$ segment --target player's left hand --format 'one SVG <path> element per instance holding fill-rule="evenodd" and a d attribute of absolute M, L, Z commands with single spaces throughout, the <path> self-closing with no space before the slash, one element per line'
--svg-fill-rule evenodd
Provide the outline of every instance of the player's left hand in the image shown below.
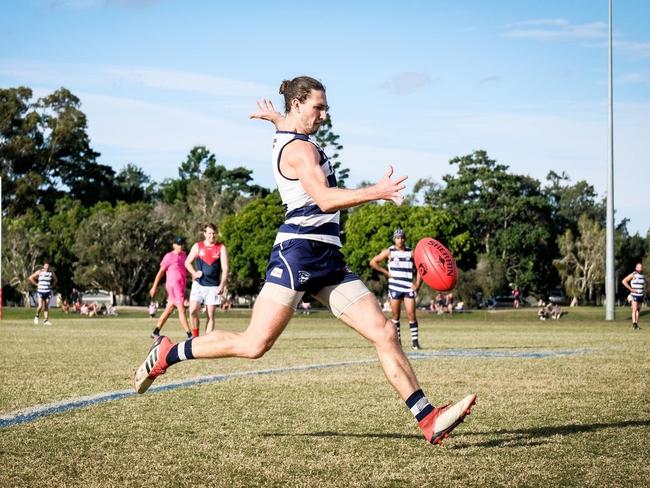
<path fill-rule="evenodd" d="M 272 102 L 266 99 L 261 100 L 257 101 L 258 111 L 250 115 L 250 119 L 256 119 L 269 121 L 273 123 L 277 129 L 282 130 L 284 127 L 285 118 L 280 112 L 276 110 Z"/>

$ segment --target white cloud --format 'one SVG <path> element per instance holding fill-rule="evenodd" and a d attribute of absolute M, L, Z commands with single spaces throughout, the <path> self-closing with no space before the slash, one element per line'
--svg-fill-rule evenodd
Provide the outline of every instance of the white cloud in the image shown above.
<path fill-rule="evenodd" d="M 607 36 L 608 28 L 607 24 L 602 22 L 595 22 L 580 24 L 573 24 L 564 19 L 539 19 L 520 22 L 508 25 L 508 30 L 503 34 L 505 37 L 537 39 L 542 40 L 601 39 Z"/>
<path fill-rule="evenodd" d="M 427 73 L 419 72 L 404 72 L 383 83 L 380 87 L 398 95 L 406 95 L 414 93 L 424 87 L 433 83 L 434 81 Z"/>
<path fill-rule="evenodd" d="M 108 89 L 120 88 L 125 89 L 141 87 L 208 95 L 212 96 L 257 98 L 276 91 L 272 86 L 247 81 L 227 78 L 202 73 L 154 68 L 78 63 L 56 63 L 26 60 L 0 59 L 0 75 L 23 82 L 45 84 L 50 84 L 54 86 L 85 87 Z"/>

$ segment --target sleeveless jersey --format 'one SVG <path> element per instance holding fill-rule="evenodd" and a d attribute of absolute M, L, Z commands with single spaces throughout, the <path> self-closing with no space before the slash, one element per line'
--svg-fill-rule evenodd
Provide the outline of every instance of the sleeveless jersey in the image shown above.
<path fill-rule="evenodd" d="M 199 250 L 197 258 L 195 260 L 195 268 L 203 273 L 201 277 L 196 281 L 203 286 L 220 286 L 221 268 L 220 258 L 222 243 L 216 243 L 211 246 L 206 246 L 204 241 L 197 242 Z"/>
<path fill-rule="evenodd" d="M 633 277 L 630 283 L 630 285 L 633 290 L 632 295 L 636 297 L 645 297 L 645 277 L 643 273 L 633 272 Z"/>
<path fill-rule="evenodd" d="M 52 272 L 48 271 L 41 271 L 38 276 L 37 293 L 50 293 L 51 291 L 52 276 Z"/>
<path fill-rule="evenodd" d="M 411 248 L 406 247 L 402 250 L 398 250 L 394 245 L 389 248 L 388 269 L 391 276 L 388 280 L 389 291 L 402 292 L 408 292 L 412 291 L 413 275 L 413 260 Z"/>
<path fill-rule="evenodd" d="M 332 244 L 338 247 L 342 246 L 339 235 L 339 224 L 340 212 L 323 212 L 304 189 L 298 179 L 287 178 L 280 170 L 280 163 L 283 150 L 287 145 L 296 140 L 302 140 L 312 143 L 320 154 L 320 166 L 326 178 L 329 187 L 337 187 L 335 174 L 331 164 L 322 149 L 306 135 L 293 132 L 277 131 L 274 138 L 272 159 L 275 179 L 285 210 L 285 222 L 279 227 L 274 246 L 290 239 L 308 239 Z"/>

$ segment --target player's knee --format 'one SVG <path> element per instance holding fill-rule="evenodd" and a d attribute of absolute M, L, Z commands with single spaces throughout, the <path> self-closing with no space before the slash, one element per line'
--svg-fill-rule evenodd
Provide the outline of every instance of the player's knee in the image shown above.
<path fill-rule="evenodd" d="M 248 344 L 245 349 L 244 354 L 245 357 L 251 359 L 258 359 L 264 356 L 265 353 L 271 349 L 273 342 L 267 341 L 261 341 L 253 341 Z"/>
<path fill-rule="evenodd" d="M 393 321 L 391 320 L 386 320 L 383 325 L 384 326 L 378 328 L 376 333 L 373 338 L 373 341 L 377 347 L 381 347 L 389 344 L 393 344 L 397 342 L 397 330 Z"/>

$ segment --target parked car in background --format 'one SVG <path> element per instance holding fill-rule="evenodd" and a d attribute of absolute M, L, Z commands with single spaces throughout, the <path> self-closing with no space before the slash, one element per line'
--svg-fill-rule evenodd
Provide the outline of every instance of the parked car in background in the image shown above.
<path fill-rule="evenodd" d="M 549 294 L 549 302 L 554 303 L 560 305 L 567 305 L 571 302 L 562 289 L 553 289 Z"/>
<path fill-rule="evenodd" d="M 488 298 L 485 302 L 485 307 L 490 309 L 497 308 L 506 308 L 504 307 L 514 308 L 514 301 L 515 297 L 511 294 L 512 295 L 499 295 Z M 520 301 L 520 305 L 525 305 L 525 301 Z"/>

